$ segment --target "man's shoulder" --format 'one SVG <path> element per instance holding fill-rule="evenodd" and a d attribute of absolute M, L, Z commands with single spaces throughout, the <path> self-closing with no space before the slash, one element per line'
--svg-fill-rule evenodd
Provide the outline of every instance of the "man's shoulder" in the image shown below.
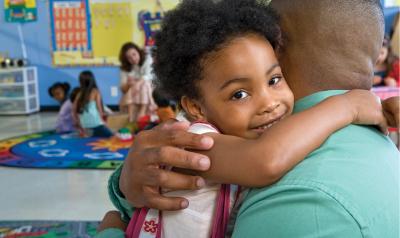
<path fill-rule="evenodd" d="M 272 237 L 319 237 L 334 233 L 336 237 L 362 237 L 362 233 L 359 226 L 356 218 L 339 202 L 335 198 L 329 188 L 325 189 L 322 184 L 309 181 L 294 180 L 292 181 L 287 181 L 262 189 L 254 189 L 250 191 L 240 209 L 237 220 L 235 224 L 234 237 L 260 237 L 268 233 Z"/>
<path fill-rule="evenodd" d="M 353 193 L 351 189 L 356 183 L 349 183 L 352 185 L 345 185 L 342 190 L 338 184 L 333 185 L 326 181 L 315 181 L 311 178 L 295 179 L 289 177 L 282 180 L 276 184 L 265 188 L 251 190 L 246 197 L 240 209 L 236 224 L 239 238 L 245 232 L 262 226 L 260 233 L 253 233 L 254 236 L 273 232 L 277 237 L 295 237 L 300 234 L 308 235 L 312 234 L 318 236 L 332 229 L 336 230 L 333 237 L 362 237 L 366 236 L 377 237 L 384 233 L 389 237 L 398 238 L 398 229 L 399 219 L 398 208 L 399 192 L 398 187 L 386 186 L 379 183 L 381 188 L 374 187 L 367 192 L 363 189 L 354 189 Z M 271 224 L 265 225 L 266 220 L 275 220 Z M 363 181 L 369 185 L 368 181 Z M 286 230 L 290 226 L 290 231 Z M 279 221 L 283 222 L 284 226 Z"/>
<path fill-rule="evenodd" d="M 395 205 L 395 198 L 399 199 L 399 167 L 399 152 L 388 139 L 378 135 L 375 141 L 369 139 L 351 142 L 351 140 L 343 139 L 343 135 L 338 135 L 342 138 L 331 138 L 323 145 L 312 153 L 303 161 L 290 171 L 279 181 L 276 184 L 260 189 L 253 190 L 251 194 L 275 194 L 286 193 L 289 191 L 300 194 L 302 191 L 311 190 L 315 193 L 321 193 L 328 197 L 337 201 L 338 205 L 343 206 L 350 211 L 361 209 L 359 210 L 370 211 L 366 208 L 375 204 L 379 204 L 381 200 L 388 201 L 387 207 Z M 351 131 L 357 133 L 358 128 Z M 367 130 L 367 134 L 369 129 L 363 128 L 360 130 Z M 341 133 L 347 134 L 350 130 Z"/>
<path fill-rule="evenodd" d="M 283 220 L 295 210 L 306 211 L 321 211 L 314 216 L 334 217 L 338 214 L 354 219 L 355 223 L 372 230 L 363 232 L 375 234 L 389 227 L 395 228 L 398 224 L 398 212 L 399 189 L 399 154 L 389 141 L 369 128 L 360 128 L 354 127 L 342 131 L 332 137 L 322 146 L 311 154 L 274 185 L 258 189 L 251 189 L 240 212 L 257 208 L 255 212 L 263 213 L 267 209 L 274 208 Z M 360 140 L 354 141 L 349 137 L 351 133 Z M 290 203 L 292 205 L 281 205 Z M 394 222 L 388 220 L 393 218 Z"/>

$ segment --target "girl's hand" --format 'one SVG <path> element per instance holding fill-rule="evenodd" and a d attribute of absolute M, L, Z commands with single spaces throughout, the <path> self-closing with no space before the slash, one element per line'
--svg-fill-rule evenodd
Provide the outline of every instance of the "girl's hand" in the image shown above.
<path fill-rule="evenodd" d="M 397 87 L 397 82 L 394 78 L 390 77 L 386 77 L 384 80 L 385 85 L 389 87 Z"/>
<path fill-rule="evenodd" d="M 127 83 L 129 86 L 133 91 L 133 92 L 137 93 L 140 89 L 144 81 L 142 78 L 136 78 L 129 76 L 128 75 L 128 79 Z"/>
<path fill-rule="evenodd" d="M 84 129 L 79 125 L 78 125 L 77 129 L 80 137 L 87 137 L 87 136 Z"/>
<path fill-rule="evenodd" d="M 135 82 L 132 86 L 134 92 L 139 92 L 142 87 L 143 83 L 144 83 L 144 79 L 140 78 L 141 79 L 135 79 Z"/>
<path fill-rule="evenodd" d="M 134 77 L 128 76 L 127 83 L 129 86 L 134 86 L 136 83 L 136 79 Z"/>
<path fill-rule="evenodd" d="M 400 124 L 399 120 L 400 114 L 400 97 L 398 96 L 396 97 L 392 97 L 382 101 L 383 112 L 390 127 L 398 128 L 399 132 L 400 130 Z"/>
<path fill-rule="evenodd" d="M 351 114 L 353 117 L 352 124 L 373 125 L 377 125 L 383 134 L 388 134 L 388 127 L 386 119 L 383 113 L 382 105 L 380 100 L 378 96 L 376 96 L 373 92 L 366 90 L 352 90 L 342 95 L 346 98 L 348 107 L 352 113 Z"/>

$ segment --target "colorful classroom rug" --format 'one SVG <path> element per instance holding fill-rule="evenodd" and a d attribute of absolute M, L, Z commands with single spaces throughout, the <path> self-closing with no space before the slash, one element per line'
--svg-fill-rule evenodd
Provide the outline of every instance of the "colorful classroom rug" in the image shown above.
<path fill-rule="evenodd" d="M 93 237 L 96 233 L 96 229 L 100 222 L 88 221 L 0 221 L 0 238 L 19 238 L 24 237 L 47 238 L 88 238 Z"/>
<path fill-rule="evenodd" d="M 0 165 L 16 167 L 41 168 L 48 168 L 69 169 L 73 168 L 78 169 L 115 169 L 121 164 L 128 152 L 132 141 L 122 141 L 115 137 L 107 139 L 103 138 L 81 138 L 74 133 L 66 134 L 57 134 L 53 132 L 44 132 L 12 138 L 0 141 Z"/>

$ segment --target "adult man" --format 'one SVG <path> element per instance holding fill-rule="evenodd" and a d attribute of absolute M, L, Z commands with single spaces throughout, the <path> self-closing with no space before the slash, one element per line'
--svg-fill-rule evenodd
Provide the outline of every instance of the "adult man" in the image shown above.
<path fill-rule="evenodd" d="M 399 186 L 398 153 L 391 142 L 370 127 L 349 126 L 337 132 L 322 146 L 311 154 L 302 162 L 275 185 L 265 188 L 252 190 L 245 200 L 239 212 L 233 237 L 259 237 L 267 234 L 272 237 L 399 237 Z M 383 17 L 379 2 L 374 0 L 335 1 L 325 0 L 274 0 L 272 5 L 281 14 L 283 31 L 287 34 L 286 46 L 280 61 L 285 74 L 297 100 L 295 111 L 302 111 L 328 97 L 343 92 L 333 91 L 337 89 L 371 88 L 373 67 L 379 51 L 383 37 Z M 158 194 L 158 186 L 177 189 L 197 188 L 205 182 L 199 177 L 158 170 L 158 164 L 170 164 L 176 167 L 207 170 L 209 161 L 203 156 L 181 150 L 172 146 L 200 149 L 208 149 L 212 144 L 211 138 L 187 134 L 182 130 L 166 130 L 145 132 L 138 136 L 133 149 L 122 170 L 121 178 L 117 170 L 111 180 L 111 192 L 117 206 L 128 213 L 129 206 L 118 188 L 118 184 L 127 199 L 137 207 L 145 206 L 156 207 L 160 209 L 177 209 L 188 206 L 183 198 L 165 198 Z M 218 162 L 218 150 L 227 149 L 236 150 L 228 145 L 220 146 L 219 139 L 215 138 L 215 147 L 209 154 L 214 164 Z M 212 170 L 204 175 L 223 183 L 223 177 L 216 177 Z M 181 124 L 163 126 L 175 129 L 186 128 Z"/>

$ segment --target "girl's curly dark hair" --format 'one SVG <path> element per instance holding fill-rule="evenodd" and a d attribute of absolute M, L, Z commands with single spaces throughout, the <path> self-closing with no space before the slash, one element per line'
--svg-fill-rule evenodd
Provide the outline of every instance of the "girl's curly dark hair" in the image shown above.
<path fill-rule="evenodd" d="M 155 85 L 173 99 L 179 102 L 181 97 L 185 95 L 191 98 L 199 98 L 199 93 L 196 87 L 196 82 L 202 78 L 202 62 L 210 53 L 215 52 L 223 48 L 230 39 L 250 33 L 254 33 L 263 36 L 271 44 L 274 49 L 278 49 L 282 38 L 279 23 L 279 18 L 269 5 L 269 0 L 183 0 L 177 7 L 166 14 L 161 27 L 161 31 L 156 34 L 154 54 L 155 59 L 154 64 L 154 71 L 156 75 Z"/>
<path fill-rule="evenodd" d="M 52 97 L 54 97 L 54 93 L 53 91 L 58 88 L 60 88 L 64 91 L 65 99 L 67 99 L 67 96 L 70 89 L 70 84 L 67 82 L 58 82 L 54 83 L 49 89 L 48 87 L 48 94 Z"/>

